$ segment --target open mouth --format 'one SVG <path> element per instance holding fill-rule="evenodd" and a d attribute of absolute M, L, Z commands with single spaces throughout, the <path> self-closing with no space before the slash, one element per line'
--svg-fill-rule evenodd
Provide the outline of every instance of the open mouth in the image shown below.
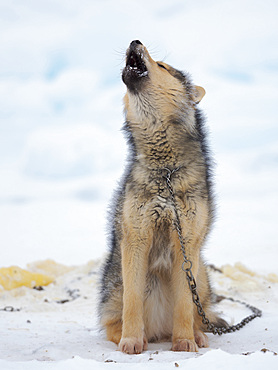
<path fill-rule="evenodd" d="M 143 56 L 142 53 L 137 51 L 131 50 L 128 56 L 127 57 L 125 70 L 132 72 L 130 73 L 135 73 L 139 78 L 144 77 L 148 75 L 148 71 L 146 66 L 143 60 Z"/>
<path fill-rule="evenodd" d="M 122 80 L 126 85 L 129 91 L 136 94 L 140 92 L 144 88 L 145 84 L 148 80 L 149 73 L 145 61 L 145 51 L 142 43 L 138 39 L 131 42 L 126 55 L 126 65 L 122 72 Z"/>

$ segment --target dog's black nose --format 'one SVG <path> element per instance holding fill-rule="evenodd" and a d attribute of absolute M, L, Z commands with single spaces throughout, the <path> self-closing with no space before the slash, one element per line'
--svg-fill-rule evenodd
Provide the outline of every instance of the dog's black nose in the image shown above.
<path fill-rule="evenodd" d="M 142 45 L 142 43 L 138 40 L 133 40 L 130 44 L 131 47 L 135 47 L 137 45 Z"/>

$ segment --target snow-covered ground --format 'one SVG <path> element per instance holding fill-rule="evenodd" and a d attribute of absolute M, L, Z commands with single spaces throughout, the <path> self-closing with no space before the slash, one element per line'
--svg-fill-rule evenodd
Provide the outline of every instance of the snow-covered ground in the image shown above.
<path fill-rule="evenodd" d="M 0 311 L 1 323 L 0 369 L 81 369 L 102 368 L 106 365 L 122 368 L 159 367 L 165 369 L 170 367 L 199 368 L 205 363 L 207 369 L 222 369 L 224 365 L 228 369 L 242 368 L 259 369 L 262 365 L 272 370 L 278 367 L 278 318 L 277 314 L 278 296 L 278 274 L 260 275 L 247 269 L 241 264 L 223 266 L 222 273 L 211 270 L 211 277 L 217 293 L 236 298 L 257 306 L 263 310 L 263 316 L 254 320 L 238 332 L 216 337 L 209 333 L 210 349 L 200 349 L 198 353 L 182 353 L 170 351 L 171 343 L 163 343 L 149 344 L 148 350 L 139 355 L 127 355 L 117 351 L 116 345 L 106 340 L 104 334 L 98 330 L 96 312 L 96 291 L 100 262 L 93 261 L 81 266 L 69 267 L 57 264 L 50 260 L 29 264 L 28 270 L 54 277 L 55 282 L 39 290 L 22 287 L 7 291 L 1 291 L 0 300 L 0 307 L 12 306 L 16 311 L 12 312 Z M 230 324 L 235 324 L 252 312 L 237 303 L 223 301 L 218 305 L 218 309 Z"/>
<path fill-rule="evenodd" d="M 197 1 L 163 0 L 156 1 L 96 0 L 45 2 L 15 0 L 11 2 L 0 2 L 0 180 L 0 229 L 1 267 L 15 265 L 37 269 L 33 261 L 52 259 L 61 264 L 55 272 L 55 283 L 39 291 L 26 288 L 0 292 L 0 310 L 9 304 L 22 310 L 14 312 L 1 311 L 0 369 L 68 369 L 144 367 L 172 367 L 209 368 L 277 368 L 278 332 L 277 312 L 278 292 L 276 277 L 268 274 L 278 274 L 277 264 L 278 148 L 277 105 L 278 93 L 278 29 L 277 25 L 278 7 L 276 0 Z M 106 212 L 111 195 L 123 170 L 126 148 L 120 128 L 122 124 L 122 100 L 125 90 L 120 77 L 126 47 L 132 39 L 139 39 L 148 46 L 153 57 L 190 72 L 196 84 L 204 86 L 207 93 L 199 106 L 206 112 L 211 144 L 216 162 L 215 176 L 218 210 L 218 218 L 205 250 L 206 259 L 217 266 L 241 263 L 254 272 L 254 276 L 233 267 L 231 276 L 226 268 L 223 274 L 211 272 L 217 292 L 247 301 L 263 310 L 263 317 L 255 320 L 239 332 L 221 337 L 210 336 L 210 349 L 200 350 L 198 354 L 173 353 L 169 351 L 170 343 L 151 344 L 147 352 L 137 356 L 123 355 L 99 333 L 95 316 L 96 294 L 96 274 L 106 249 Z M 247 313 L 238 306 L 223 302 L 220 308 L 230 320 L 237 321 Z M 61 305 L 55 301 L 67 299 L 70 290 L 81 295 L 74 300 Z"/>

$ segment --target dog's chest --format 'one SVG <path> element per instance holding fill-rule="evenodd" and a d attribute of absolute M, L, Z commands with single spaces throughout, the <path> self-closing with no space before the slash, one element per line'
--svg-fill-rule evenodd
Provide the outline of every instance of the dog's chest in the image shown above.
<path fill-rule="evenodd" d="M 146 208 L 145 206 L 146 214 L 147 218 L 158 227 L 173 224 L 175 211 L 172 197 L 166 182 L 165 173 L 160 173 L 155 177 L 149 176 L 146 187 L 144 192 L 143 197 L 146 202 Z M 181 201 L 177 199 L 179 203 Z"/>
<path fill-rule="evenodd" d="M 170 198 L 168 189 L 159 182 L 157 187 L 161 190 L 150 198 L 146 208 L 146 219 L 149 220 L 149 225 L 153 230 L 152 244 L 149 255 L 149 267 L 151 272 L 162 274 L 168 273 L 171 271 L 172 263 L 172 234 L 174 229 L 175 213 L 172 200 Z"/>
<path fill-rule="evenodd" d="M 168 227 L 174 223 L 175 211 L 175 207 L 165 178 L 166 172 L 164 171 L 152 171 L 155 172 L 146 174 L 144 171 L 138 171 L 135 172 L 133 180 L 128 189 L 128 197 L 131 201 L 132 206 L 130 210 L 141 224 L 141 226 L 154 229 L 160 228 L 160 225 L 164 226 L 168 224 Z M 172 184 L 175 194 L 175 201 L 179 213 L 184 207 L 184 198 L 183 194 L 180 190 L 179 181 L 174 180 Z"/>
<path fill-rule="evenodd" d="M 168 273 L 171 271 L 173 256 L 173 250 L 172 245 L 173 243 L 171 239 L 172 233 L 172 228 L 168 221 L 164 221 L 155 227 L 152 242 L 151 248 L 149 254 L 149 268 L 152 273 Z"/>
<path fill-rule="evenodd" d="M 150 201 L 148 205 L 146 210 L 147 212 L 147 217 L 150 221 L 150 222 L 154 224 L 156 228 L 165 228 L 165 225 L 168 225 L 168 227 L 173 224 L 174 220 L 174 208 L 172 200 L 168 197 L 165 198 L 159 195 L 157 195 Z"/>

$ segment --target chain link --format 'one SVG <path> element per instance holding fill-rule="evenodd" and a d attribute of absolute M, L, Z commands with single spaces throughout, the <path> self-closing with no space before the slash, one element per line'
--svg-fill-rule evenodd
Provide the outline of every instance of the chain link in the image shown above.
<path fill-rule="evenodd" d="M 221 297 L 222 299 L 226 299 L 234 302 L 239 303 L 250 309 L 254 313 L 245 318 L 238 324 L 234 325 L 219 327 L 210 322 L 205 313 L 202 306 L 197 290 L 197 284 L 192 272 L 192 262 L 188 258 L 186 253 L 185 242 L 184 237 L 183 239 L 180 218 L 177 209 L 174 191 L 172 186 L 171 179 L 172 175 L 180 169 L 180 167 L 178 167 L 173 170 L 166 168 L 163 169 L 167 172 L 166 176 L 163 176 L 166 180 L 168 190 L 170 194 L 174 209 L 175 217 L 174 223 L 176 228 L 183 256 L 184 261 L 182 264 L 182 269 L 186 274 L 187 279 L 190 291 L 191 291 L 193 301 L 197 308 L 198 313 L 202 319 L 203 324 L 207 326 L 208 331 L 213 333 L 215 335 L 220 335 L 233 332 L 239 330 L 243 327 L 248 323 L 257 317 L 262 317 L 262 311 L 257 308 L 246 303 L 229 297 Z"/>

